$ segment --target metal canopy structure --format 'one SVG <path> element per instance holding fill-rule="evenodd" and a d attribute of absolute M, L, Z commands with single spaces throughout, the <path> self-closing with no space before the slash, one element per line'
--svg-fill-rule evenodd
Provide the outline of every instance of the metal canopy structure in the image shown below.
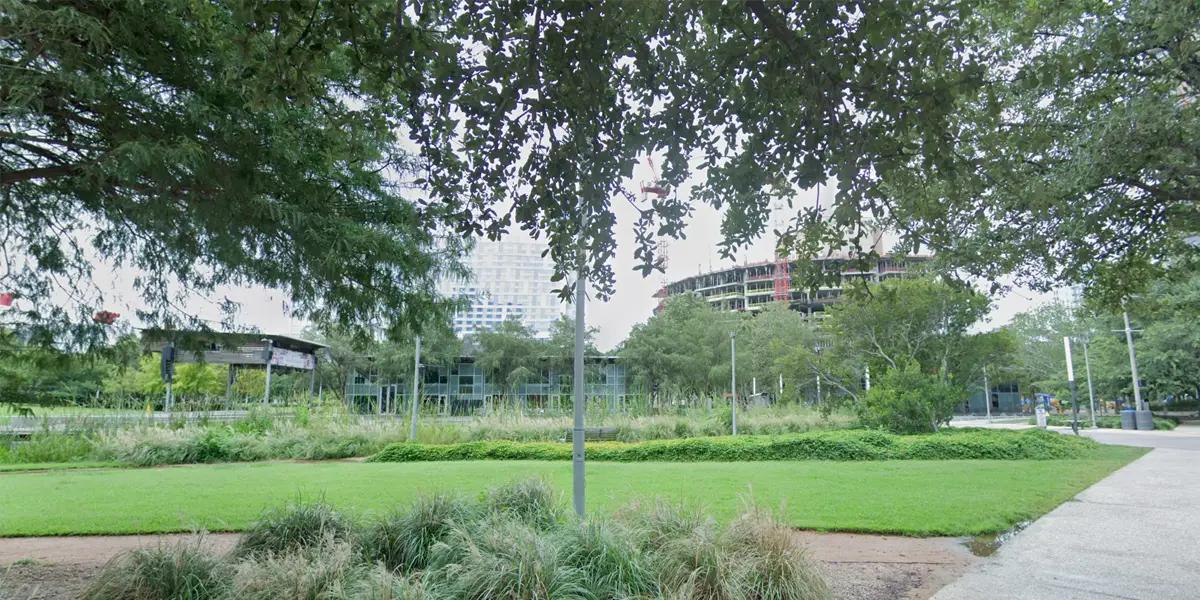
<path fill-rule="evenodd" d="M 316 352 L 326 345 L 296 337 L 273 334 L 211 332 L 191 330 L 143 330 L 142 339 L 144 350 L 162 355 L 162 373 L 167 385 L 166 407 L 169 412 L 172 404 L 172 392 L 173 364 L 178 363 L 200 363 L 229 365 L 225 396 L 228 404 L 238 367 L 262 367 L 267 371 L 262 403 L 271 402 L 271 378 L 273 367 L 310 371 L 309 394 L 314 391 L 317 360 Z"/>
<path fill-rule="evenodd" d="M 211 364 L 225 364 L 239 366 L 267 366 L 267 348 L 271 350 L 271 366 L 308 370 L 315 369 L 317 351 L 327 345 L 296 337 L 272 334 L 207 332 L 174 330 L 148 330 L 142 333 L 143 346 L 149 352 L 160 353 L 165 346 L 172 345 L 177 347 L 176 362 L 183 363 L 205 362 Z"/>

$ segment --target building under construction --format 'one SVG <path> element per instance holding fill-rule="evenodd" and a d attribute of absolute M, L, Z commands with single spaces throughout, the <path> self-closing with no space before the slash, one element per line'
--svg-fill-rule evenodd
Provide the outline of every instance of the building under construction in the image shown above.
<path fill-rule="evenodd" d="M 869 262 L 865 270 L 860 260 L 852 260 L 846 255 L 810 259 L 826 270 L 841 271 L 842 287 L 824 287 L 814 290 L 803 289 L 791 276 L 798 268 L 798 261 L 781 259 L 737 265 L 706 273 L 702 273 L 669 283 L 653 295 L 661 301 L 667 297 L 687 293 L 695 293 L 705 298 L 713 308 L 721 310 L 756 311 L 776 301 L 787 301 L 792 308 L 812 316 L 823 311 L 826 305 L 839 300 L 845 287 L 852 283 L 876 283 L 885 279 L 903 276 L 912 265 L 929 260 L 929 256 L 894 256 L 883 254 Z"/>

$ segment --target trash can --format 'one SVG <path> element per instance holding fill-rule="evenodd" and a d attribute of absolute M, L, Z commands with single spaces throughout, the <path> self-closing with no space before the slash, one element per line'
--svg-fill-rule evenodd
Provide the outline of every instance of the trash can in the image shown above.
<path fill-rule="evenodd" d="M 1045 410 L 1042 405 L 1038 405 L 1035 410 L 1036 416 L 1036 423 L 1038 428 L 1046 429 L 1047 425 L 1047 415 Z"/>
<path fill-rule="evenodd" d="M 1155 426 L 1152 414 L 1149 410 L 1143 411 L 1136 411 L 1136 428 L 1139 430 L 1154 430 Z"/>
<path fill-rule="evenodd" d="M 1137 428 L 1135 410 L 1120 410 L 1121 428 L 1127 430 L 1136 430 Z"/>

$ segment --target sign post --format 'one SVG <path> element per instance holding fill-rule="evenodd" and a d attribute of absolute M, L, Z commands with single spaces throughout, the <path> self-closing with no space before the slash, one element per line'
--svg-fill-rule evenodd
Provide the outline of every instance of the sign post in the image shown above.
<path fill-rule="evenodd" d="M 1073 417 L 1072 424 L 1072 429 L 1075 434 L 1079 435 L 1078 411 L 1076 385 L 1073 369 L 1073 364 L 1070 340 L 1069 336 L 1063 338 L 1069 387 L 1071 393 Z"/>

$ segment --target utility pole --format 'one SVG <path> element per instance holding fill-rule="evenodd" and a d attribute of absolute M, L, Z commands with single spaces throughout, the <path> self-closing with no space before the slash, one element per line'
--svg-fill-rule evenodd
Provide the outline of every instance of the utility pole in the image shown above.
<path fill-rule="evenodd" d="M 731 349 L 731 395 L 732 417 L 732 435 L 737 435 L 737 404 L 736 381 L 736 355 L 735 332 L 730 331 Z"/>
<path fill-rule="evenodd" d="M 586 280 L 585 265 L 586 257 L 583 240 L 586 219 L 582 194 L 582 189 L 578 189 L 580 196 L 580 229 L 577 238 L 578 267 L 575 294 L 575 337 L 574 360 L 574 412 L 573 439 L 573 503 L 576 514 L 580 517 L 585 516 L 586 478 L 585 470 L 584 419 L 585 410 L 584 385 L 584 374 L 585 292 Z"/>
<path fill-rule="evenodd" d="M 1078 412 L 1076 386 L 1073 368 L 1073 364 L 1070 340 L 1070 337 L 1063 338 L 1069 387 L 1071 394 L 1073 418 L 1072 425 L 1072 429 L 1075 434 L 1079 436 Z"/>
<path fill-rule="evenodd" d="M 868 392 L 870 391 L 871 380 L 870 379 L 870 372 L 869 365 L 864 365 L 865 385 L 865 391 Z"/>
<path fill-rule="evenodd" d="M 986 364 L 983 368 L 984 388 L 984 395 L 987 421 L 991 423 L 991 414 L 990 410 L 991 406 L 991 391 Z"/>
<path fill-rule="evenodd" d="M 820 360 L 821 350 L 819 345 L 814 347 L 814 351 L 818 357 L 818 367 L 816 377 L 816 385 L 817 399 L 816 404 L 820 405 L 822 399 L 821 390 L 821 385 Z"/>
<path fill-rule="evenodd" d="M 419 390 L 421 341 L 421 337 L 418 334 L 415 339 L 414 366 L 411 403 L 410 432 L 410 441 L 415 441 L 417 433 L 417 425 L 419 398 L 418 394 Z"/>
<path fill-rule="evenodd" d="M 265 405 L 269 403 L 270 398 L 272 371 L 273 349 L 273 340 L 267 339 L 264 353 L 266 365 L 265 389 L 263 403 Z"/>
<path fill-rule="evenodd" d="M 1135 403 L 1135 409 L 1139 411 L 1147 410 L 1143 404 L 1140 390 L 1140 382 L 1137 365 L 1134 342 L 1132 337 L 1133 331 L 1131 328 L 1128 312 L 1124 310 L 1123 315 L 1125 328 L 1124 331 L 1126 337 L 1130 361 Z"/>
<path fill-rule="evenodd" d="M 1090 337 L 1084 337 L 1085 363 L 1091 411 L 1091 418 L 1093 430 L 1097 428 L 1096 419 L 1096 406 L 1092 382 L 1090 367 L 1089 349 Z"/>

